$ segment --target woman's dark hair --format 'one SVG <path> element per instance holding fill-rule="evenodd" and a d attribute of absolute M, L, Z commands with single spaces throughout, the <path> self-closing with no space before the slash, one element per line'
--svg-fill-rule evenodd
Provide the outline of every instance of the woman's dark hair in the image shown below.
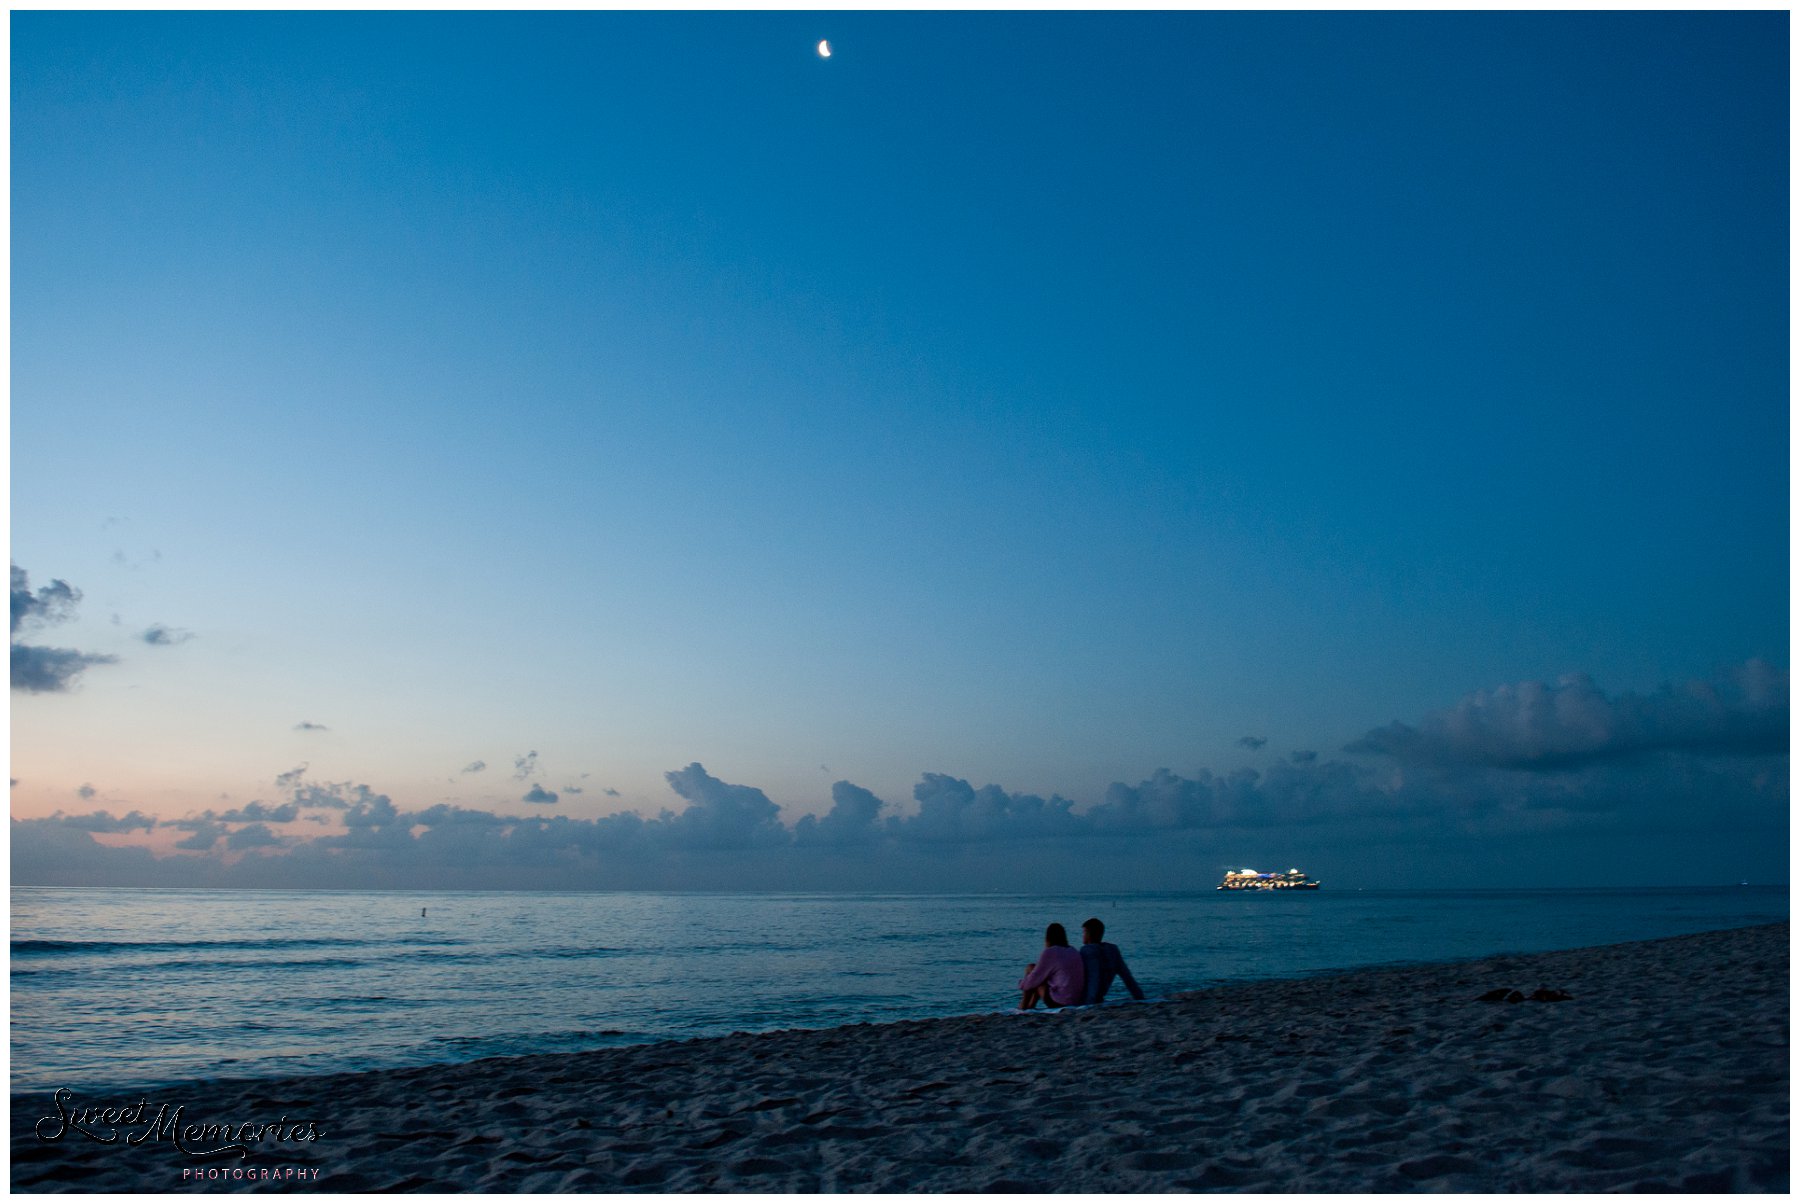
<path fill-rule="evenodd" d="M 1064 926 L 1059 923 L 1052 923 L 1047 927 L 1045 935 L 1045 943 L 1047 947 L 1054 946 L 1069 947 L 1069 942 Z"/>

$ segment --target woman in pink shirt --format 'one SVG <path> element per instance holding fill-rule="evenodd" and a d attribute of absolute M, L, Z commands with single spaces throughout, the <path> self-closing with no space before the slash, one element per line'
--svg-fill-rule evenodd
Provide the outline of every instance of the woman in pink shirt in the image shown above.
<path fill-rule="evenodd" d="M 1027 966 L 1026 975 L 1018 984 L 1023 993 L 1020 1009 L 1030 1010 L 1041 1000 L 1048 1008 L 1082 1004 L 1084 999 L 1085 973 L 1081 954 L 1070 947 L 1064 925 L 1052 922 L 1045 932 L 1045 947 L 1039 961 Z"/>

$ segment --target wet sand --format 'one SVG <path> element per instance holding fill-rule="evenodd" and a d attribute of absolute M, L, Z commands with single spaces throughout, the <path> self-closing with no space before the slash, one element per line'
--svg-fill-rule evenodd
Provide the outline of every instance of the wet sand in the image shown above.
<path fill-rule="evenodd" d="M 1092 1191 L 1412 1192 L 1787 1191 L 1789 1154 L 1788 926 L 1783 924 L 1605 947 L 1218 988 L 1155 1003 L 710 1038 L 568 1055 L 545 1055 L 352 1075 L 210 1083 L 73 1100 L 74 1106 L 149 1104 L 138 1124 L 88 1126 L 120 1137 L 109 1145 L 60 1127 L 48 1093 L 13 1095 L 12 1186 L 15 1191 L 372 1190 L 829 1192 Z M 190 1157 L 161 1135 L 130 1145 L 163 1106 L 184 1108 L 183 1125 L 253 1123 L 248 1156 Z M 1483 1002 L 1488 992 L 1541 989 L 1570 999 Z"/>

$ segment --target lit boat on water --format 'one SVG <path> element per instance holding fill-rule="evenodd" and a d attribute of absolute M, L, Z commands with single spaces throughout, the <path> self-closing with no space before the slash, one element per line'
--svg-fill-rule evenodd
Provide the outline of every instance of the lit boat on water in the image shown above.
<path fill-rule="evenodd" d="M 1285 872 L 1260 872 L 1248 868 L 1241 870 L 1229 870 L 1216 890 L 1319 890 L 1322 884 L 1296 868 Z"/>

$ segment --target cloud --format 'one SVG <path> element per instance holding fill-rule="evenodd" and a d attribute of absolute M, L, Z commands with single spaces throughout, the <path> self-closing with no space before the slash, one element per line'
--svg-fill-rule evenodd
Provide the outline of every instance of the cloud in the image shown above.
<path fill-rule="evenodd" d="M 81 653 L 73 650 L 18 644 L 11 645 L 11 684 L 13 689 L 31 693 L 66 692 L 87 668 L 97 665 L 117 663 L 117 658 L 109 655 Z"/>
<path fill-rule="evenodd" d="M 278 789 L 289 789 L 297 785 L 303 777 L 308 768 L 308 763 L 303 764 L 291 770 L 276 776 L 275 783 Z"/>
<path fill-rule="evenodd" d="M 877 822 L 879 813 L 885 808 L 884 802 L 870 791 L 847 781 L 841 780 L 832 785 L 833 806 L 824 817 L 804 816 L 794 825 L 793 842 L 800 846 L 827 846 L 840 848 L 873 843 L 882 838 L 882 831 Z"/>
<path fill-rule="evenodd" d="M 27 624 L 46 625 L 63 621 L 71 617 L 83 595 L 64 580 L 56 579 L 33 594 L 29 586 L 28 572 L 15 564 L 11 568 L 11 631 L 16 634 Z"/>
<path fill-rule="evenodd" d="M 117 885 L 122 883 L 148 885 L 194 885 L 204 874 L 204 869 L 197 873 L 191 858 L 157 858 L 146 847 L 101 845 L 90 830 L 65 823 L 66 816 L 11 821 L 13 871 L 15 883 L 22 874 L 47 885 Z M 189 864 L 173 865 L 178 860 Z"/>
<path fill-rule="evenodd" d="M 270 805 L 259 800 L 248 803 L 243 807 L 216 814 L 210 811 L 205 813 L 207 817 L 223 822 L 235 823 L 262 822 L 289 823 L 300 818 L 301 805 L 298 801 L 292 800 L 276 805 Z"/>
<path fill-rule="evenodd" d="M 1290 760 L 1295 764 L 1311 764 L 1317 760 L 1318 752 L 1311 750 L 1296 750 L 1290 754 Z"/>
<path fill-rule="evenodd" d="M 304 809 L 348 810 L 354 803 L 345 798 L 343 785 L 337 784 L 300 783 L 297 779 L 288 783 L 287 788 L 292 791 L 291 800 Z"/>
<path fill-rule="evenodd" d="M 126 815 L 117 817 L 105 811 L 96 811 L 87 815 L 65 815 L 59 811 L 48 821 L 87 832 L 116 833 L 137 830 L 150 831 L 156 824 L 156 820 L 135 810 Z"/>
<path fill-rule="evenodd" d="M 1056 795 L 1047 800 L 1032 794 L 1010 794 L 994 784 L 975 789 L 969 782 L 943 774 L 926 773 L 912 791 L 920 809 L 914 817 L 890 820 L 889 832 L 902 840 L 941 843 L 983 842 L 1020 837 L 1044 837 L 1074 834 L 1084 824 L 1072 814 L 1073 803 Z"/>
<path fill-rule="evenodd" d="M 81 799 L 85 800 L 90 800 L 95 797 L 98 792 L 91 784 L 85 783 L 78 788 L 76 792 Z"/>
<path fill-rule="evenodd" d="M 1243 736 L 1236 742 L 1238 746 L 1253 750 L 1258 750 L 1268 743 L 1267 738 L 1255 736 Z"/>
<path fill-rule="evenodd" d="M 31 591 L 27 572 L 15 564 L 11 568 L 11 685 L 13 689 L 28 693 L 66 692 L 88 667 L 116 662 L 117 657 L 44 646 L 19 643 L 21 629 L 61 622 L 71 617 L 82 595 L 65 581 L 56 579 L 35 593 Z"/>
<path fill-rule="evenodd" d="M 562 788 L 562 792 L 568 794 L 580 794 L 584 793 L 584 788 L 577 785 L 566 785 Z"/>
<path fill-rule="evenodd" d="M 1080 816 L 1096 836 L 1168 832 L 1257 831 L 1272 828 L 1293 828 L 1356 816 L 1369 819 L 1412 807 L 1412 797 L 1388 790 L 1374 772 L 1342 762 L 1297 766 L 1281 763 L 1266 772 L 1246 768 L 1219 775 L 1203 768 L 1191 779 L 1162 768 L 1136 786 L 1113 782 L 1103 802 Z"/>
<path fill-rule="evenodd" d="M 515 820 L 488 812 L 458 807 L 450 804 L 437 804 L 423 811 L 414 813 L 409 817 L 413 824 L 433 827 L 454 825 L 492 828 L 509 826 Z"/>
<path fill-rule="evenodd" d="M 487 767 L 485 760 L 476 760 L 465 766 L 460 772 L 464 774 L 483 772 Z"/>
<path fill-rule="evenodd" d="M 602 793 L 606 796 L 616 798 L 621 797 L 621 793 L 617 790 L 609 787 L 603 789 Z"/>
<path fill-rule="evenodd" d="M 523 781 L 537 772 L 538 755 L 537 751 L 533 750 L 525 754 L 514 758 L 515 771 L 513 775 L 515 780 Z"/>
<path fill-rule="evenodd" d="M 201 851 L 211 850 L 220 839 L 228 835 L 229 829 L 217 823 L 203 820 L 193 824 L 193 834 L 187 838 L 175 843 L 175 847 L 179 849 Z M 174 826 L 185 826 L 178 821 Z"/>
<path fill-rule="evenodd" d="M 181 644 L 196 638 L 194 633 L 181 629 L 171 628 L 161 624 L 153 624 L 138 637 L 145 643 L 154 646 L 171 646 Z"/>
<path fill-rule="evenodd" d="M 1370 731 L 1344 748 L 1346 752 L 1386 757 L 1403 764 L 1449 768 L 1461 766 L 1548 772 L 1669 752 L 1703 755 L 1763 756 L 1788 752 L 1788 673 L 1753 659 L 1712 680 L 1693 680 L 1643 696 L 1627 693 L 1609 697 L 1585 675 L 1568 675 L 1553 683 L 1525 682 L 1472 693 L 1450 709 L 1427 715 L 1417 726 L 1396 722 Z"/>
<path fill-rule="evenodd" d="M 234 850 L 263 847 L 278 847 L 284 844 L 283 840 L 262 823 L 252 823 L 231 833 L 226 842 L 228 848 Z"/>
<path fill-rule="evenodd" d="M 1134 787 L 1116 782 L 1109 787 L 1103 803 L 1085 815 L 1089 825 L 1099 832 L 1150 831 L 1196 828 L 1228 822 L 1232 817 L 1231 808 L 1222 800 L 1229 797 L 1228 779 L 1216 779 L 1204 769 L 1199 780 L 1182 777 L 1160 767 L 1151 777 Z M 1253 771 L 1244 771 L 1237 776 L 1239 780 L 1255 781 L 1259 776 Z"/>
<path fill-rule="evenodd" d="M 375 793 L 365 785 L 359 785 L 350 789 L 347 798 L 339 794 L 347 805 L 342 820 L 346 827 L 352 829 L 376 829 L 393 825 L 400 819 L 400 814 L 387 795 Z M 341 791 L 340 787 L 332 789 Z"/>
<path fill-rule="evenodd" d="M 789 834 L 778 822 L 779 809 L 759 788 L 726 783 L 708 774 L 700 763 L 695 762 L 683 769 L 664 774 L 669 786 L 692 805 L 677 815 L 664 814 L 661 835 L 677 846 L 701 848 L 739 848 L 786 843 Z"/>
<path fill-rule="evenodd" d="M 538 784 L 533 784 L 531 790 L 521 798 L 522 802 L 537 804 L 553 804 L 557 802 L 559 797 L 556 792 L 546 791 Z"/>
<path fill-rule="evenodd" d="M 331 730 L 325 725 L 310 721 L 304 720 L 296 725 L 293 730 L 300 731 L 326 731 Z"/>

